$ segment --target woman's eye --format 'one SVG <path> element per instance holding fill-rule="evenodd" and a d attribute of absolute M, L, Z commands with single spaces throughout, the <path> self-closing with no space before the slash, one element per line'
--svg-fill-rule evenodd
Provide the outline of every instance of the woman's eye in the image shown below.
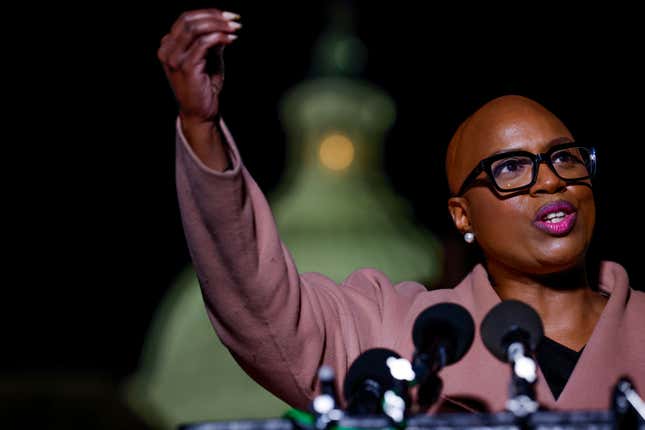
<path fill-rule="evenodd" d="M 553 163 L 580 164 L 583 162 L 576 153 L 577 151 L 572 150 L 570 151 L 561 151 L 554 154 L 552 159 Z"/>
<path fill-rule="evenodd" d="M 522 158 L 511 158 L 513 159 L 508 159 L 501 162 L 494 167 L 493 172 L 494 176 L 497 177 L 503 175 L 511 175 L 516 174 L 523 171 L 531 164 L 530 160 Z"/>

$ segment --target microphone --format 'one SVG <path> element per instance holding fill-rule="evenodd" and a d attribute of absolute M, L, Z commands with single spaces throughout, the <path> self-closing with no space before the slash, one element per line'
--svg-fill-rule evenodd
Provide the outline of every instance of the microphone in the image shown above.
<path fill-rule="evenodd" d="M 612 396 L 612 408 L 616 422 L 615 429 L 634 429 L 638 427 L 640 420 L 645 424 L 645 403 L 635 390 L 631 380 L 627 376 L 622 376 L 616 384 Z"/>
<path fill-rule="evenodd" d="M 459 361 L 466 353 L 472 344 L 475 330 L 473 319 L 467 310 L 458 304 L 450 303 L 441 303 L 425 309 L 416 319 L 413 328 L 413 341 L 416 348 L 416 356 L 424 361 L 418 364 L 427 366 L 422 371 L 438 372 L 441 368 Z M 418 377 L 418 373 L 415 368 Z"/>
<path fill-rule="evenodd" d="M 464 307 L 453 303 L 439 303 L 428 308 L 419 315 L 414 323 L 412 337 L 416 349 L 413 360 L 413 367 L 416 377 L 416 382 L 421 384 L 418 395 L 418 403 L 423 408 L 429 407 L 437 400 L 442 388 L 443 384 L 437 373 L 444 367 L 459 361 L 471 347 L 474 337 L 475 327 L 472 317 Z"/>
<path fill-rule="evenodd" d="M 485 317 L 481 325 L 481 335 L 484 344 L 491 354 L 500 360 L 512 365 L 512 380 L 510 390 L 510 396 L 507 402 L 507 409 L 517 416 L 522 417 L 537 410 L 538 405 L 535 399 L 534 384 L 537 378 L 537 366 L 532 356 L 543 337 L 543 327 L 540 317 L 532 307 L 522 302 L 514 300 L 508 300 L 500 303 L 492 308 Z"/>
<path fill-rule="evenodd" d="M 326 414 L 338 407 L 339 403 L 334 384 L 335 375 L 333 370 L 329 365 L 324 365 L 319 368 L 318 377 L 321 389 L 319 395 L 314 400 L 312 404 L 312 408 L 316 414 Z"/>
<path fill-rule="evenodd" d="M 328 365 L 324 365 L 319 368 L 318 377 L 320 384 L 320 394 L 313 399 L 311 406 L 315 416 L 314 426 L 316 430 L 325 430 L 333 423 L 337 423 L 343 416 L 340 406 L 334 383 L 335 378 L 335 374 L 332 368 Z"/>
<path fill-rule="evenodd" d="M 321 394 L 326 395 L 332 398 L 336 404 L 338 403 L 337 398 L 336 389 L 334 385 L 334 379 L 335 377 L 333 369 L 330 366 L 324 365 L 320 367 L 318 374 L 319 380 L 321 384 Z"/>
<path fill-rule="evenodd" d="M 351 415 L 380 415 L 385 414 L 397 422 L 402 421 L 407 401 L 407 381 L 414 378 L 410 364 L 405 359 L 401 359 L 399 354 L 386 348 L 373 348 L 364 352 L 353 362 L 348 371 L 345 380 L 343 390 L 347 405 L 346 412 Z"/>
<path fill-rule="evenodd" d="M 522 302 L 514 300 L 508 300 L 500 303 L 491 309 L 482 322 L 481 329 L 482 340 L 489 351 L 502 362 L 511 362 L 508 349 L 512 343 L 519 342 L 529 353 L 533 353 L 543 336 L 543 327 L 540 317 L 532 307 Z"/>

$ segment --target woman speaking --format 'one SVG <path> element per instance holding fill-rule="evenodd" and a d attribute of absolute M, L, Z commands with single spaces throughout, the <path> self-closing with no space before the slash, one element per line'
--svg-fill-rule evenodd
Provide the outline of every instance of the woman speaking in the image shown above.
<path fill-rule="evenodd" d="M 318 273 L 300 273 L 278 234 L 268 203 L 241 160 L 236 144 L 220 115 L 219 96 L 223 86 L 223 48 L 235 41 L 240 18 L 233 13 L 210 9 L 185 12 L 162 39 L 158 54 L 178 103 L 176 169 L 177 189 L 185 234 L 201 286 L 208 314 L 217 333 L 239 363 L 258 382 L 289 403 L 303 409 L 316 393 L 318 367 L 328 363 L 341 379 L 354 359 L 368 348 L 389 348 L 408 358 L 414 351 L 411 334 L 416 317 L 428 306 L 449 301 L 466 307 L 478 327 L 489 310 L 502 300 L 513 299 L 532 305 L 543 321 L 545 337 L 536 354 L 540 373 L 536 387 L 537 399 L 549 409 L 607 409 L 613 384 L 625 374 L 642 390 L 645 386 L 645 294 L 631 289 L 625 270 L 616 263 L 602 262 L 597 283 L 587 276 L 586 257 L 596 221 L 592 181 L 596 160 L 594 149 L 579 143 L 555 115 L 536 102 L 520 96 L 502 96 L 483 105 L 459 126 L 447 148 L 446 171 L 451 193 L 447 206 L 456 227 L 470 245 L 479 247 L 485 257 L 455 288 L 429 291 L 416 281 L 392 284 L 384 274 L 374 269 L 357 270 L 339 284 Z M 442 371 L 444 389 L 434 410 L 476 410 L 503 411 L 507 393 L 508 366 L 490 355 L 477 333 L 472 347 L 462 360 Z M 215 67 L 206 67 L 206 54 Z"/>

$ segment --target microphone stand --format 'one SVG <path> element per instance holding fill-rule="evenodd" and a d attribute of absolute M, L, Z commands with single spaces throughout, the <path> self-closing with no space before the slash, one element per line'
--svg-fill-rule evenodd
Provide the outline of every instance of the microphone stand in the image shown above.
<path fill-rule="evenodd" d="M 319 368 L 318 375 L 321 387 L 321 393 L 312 400 L 311 407 L 314 413 L 314 426 L 316 430 L 325 430 L 334 426 L 343 418 L 344 414 L 340 407 L 338 397 L 334 385 L 335 374 L 333 370 L 330 366 L 324 365 Z"/>
<path fill-rule="evenodd" d="M 509 390 L 509 398 L 506 403 L 506 409 L 512 413 L 517 418 L 521 420 L 538 410 L 539 405 L 536 400 L 535 389 L 535 383 L 537 379 L 537 366 L 534 360 L 526 354 L 526 349 L 524 343 L 520 341 L 514 341 L 507 347 L 508 355 L 508 360 L 511 365 L 512 371 L 512 375 Z"/>
<path fill-rule="evenodd" d="M 419 385 L 417 397 L 417 402 L 420 410 L 425 411 L 431 407 L 438 399 L 443 387 L 443 382 L 437 373 L 446 365 L 447 357 L 445 347 L 439 345 L 435 348 L 430 348 L 436 354 L 430 354 L 420 351 L 416 353 L 413 359 L 413 369 L 416 376 L 415 383 Z"/>
<path fill-rule="evenodd" d="M 383 411 L 392 421 L 395 426 L 402 426 L 409 410 L 410 403 L 409 390 L 409 386 L 415 379 L 416 375 L 411 364 L 407 359 L 391 357 L 387 359 L 386 363 L 394 380 L 394 386 L 385 392 L 383 398 Z"/>
<path fill-rule="evenodd" d="M 631 382 L 628 378 L 624 377 L 619 380 L 614 389 L 612 400 L 612 408 L 614 413 L 615 427 L 618 430 L 638 428 L 638 415 L 644 423 L 645 421 L 645 403 L 634 389 Z"/>

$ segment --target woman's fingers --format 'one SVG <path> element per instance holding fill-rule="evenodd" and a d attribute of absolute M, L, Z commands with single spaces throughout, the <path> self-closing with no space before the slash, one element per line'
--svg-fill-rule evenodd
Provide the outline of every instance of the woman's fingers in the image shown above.
<path fill-rule="evenodd" d="M 207 18 L 226 21 L 233 21 L 239 19 L 239 15 L 230 12 L 222 11 L 218 9 L 200 9 L 202 10 L 197 10 L 185 12 L 176 20 L 171 29 L 170 33 L 175 34 L 181 32 L 182 28 L 193 21 L 201 19 L 209 19 Z"/>
<path fill-rule="evenodd" d="M 217 9 L 203 9 L 183 13 L 174 23 L 169 33 L 163 37 L 157 54 L 160 61 L 169 68 L 174 70 L 178 69 L 186 58 L 187 52 L 196 40 L 202 36 L 213 32 L 232 33 L 242 27 L 236 20 L 240 16 L 231 12 L 221 11 Z M 222 43 L 230 42 L 235 38 L 223 38 Z"/>
<path fill-rule="evenodd" d="M 200 36 L 189 48 L 184 59 L 182 66 L 185 70 L 194 68 L 197 65 L 203 62 L 209 49 L 218 45 L 224 46 L 229 44 L 237 38 L 236 35 L 219 32 L 214 32 Z"/>
<path fill-rule="evenodd" d="M 232 21 L 215 20 L 211 18 L 204 18 L 206 19 L 195 20 L 186 25 L 179 34 L 171 34 L 172 42 L 172 46 L 168 48 L 167 62 L 169 66 L 176 69 L 180 68 L 182 63 L 186 58 L 189 49 L 201 36 L 217 32 L 225 34 L 231 34 L 242 26 L 239 23 Z M 221 38 L 222 43 L 230 41 L 228 37 Z"/>
<path fill-rule="evenodd" d="M 166 34 L 161 40 L 160 46 L 157 52 L 157 56 L 159 60 L 166 66 L 167 61 L 170 51 L 174 45 L 174 42 L 170 34 Z"/>

